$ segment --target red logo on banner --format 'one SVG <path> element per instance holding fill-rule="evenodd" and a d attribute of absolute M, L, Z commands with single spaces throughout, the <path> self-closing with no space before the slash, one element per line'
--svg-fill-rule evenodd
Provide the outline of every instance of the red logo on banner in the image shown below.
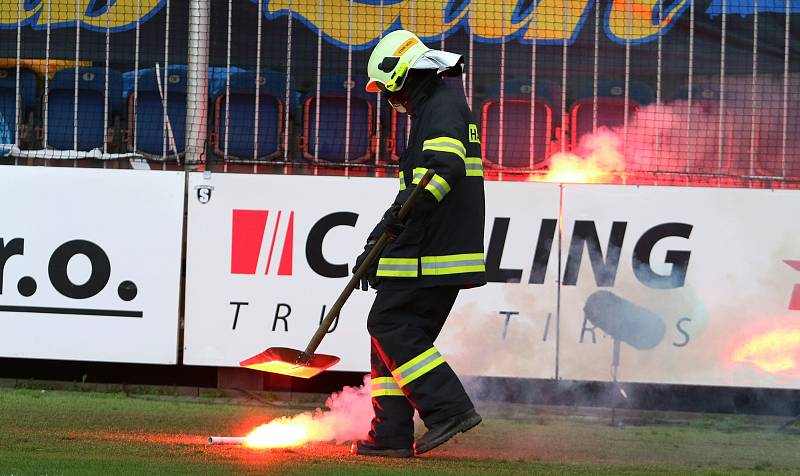
<path fill-rule="evenodd" d="M 282 224 L 282 219 L 287 220 L 280 210 L 273 212 L 274 220 L 269 224 L 270 210 L 243 210 L 233 209 L 232 219 L 231 274 L 257 274 L 265 234 L 270 238 L 263 274 L 269 274 L 274 261 L 277 261 L 277 270 L 272 272 L 280 276 L 292 276 L 293 239 L 293 228 L 294 212 L 290 210 L 283 234 L 279 234 Z"/>
<path fill-rule="evenodd" d="M 792 295 L 790 299 L 789 310 L 800 310 L 800 284 L 795 284 Z M 798 271 L 800 271 L 800 261 L 796 260 L 783 260 L 786 264 Z"/>

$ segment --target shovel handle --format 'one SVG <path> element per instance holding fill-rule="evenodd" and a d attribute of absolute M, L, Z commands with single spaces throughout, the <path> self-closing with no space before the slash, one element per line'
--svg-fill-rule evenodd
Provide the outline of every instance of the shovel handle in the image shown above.
<path fill-rule="evenodd" d="M 318 347 L 333 322 L 339 314 L 344 304 L 363 278 L 370 266 L 378 259 L 389 239 L 388 233 L 384 232 L 377 241 L 365 258 L 324 318 L 304 351 L 298 359 L 298 363 L 305 363 L 309 361 L 312 355 Z M 427 185 L 435 174 L 434 169 L 428 169 L 401 208 L 397 216 L 404 221 L 418 196 Z"/>

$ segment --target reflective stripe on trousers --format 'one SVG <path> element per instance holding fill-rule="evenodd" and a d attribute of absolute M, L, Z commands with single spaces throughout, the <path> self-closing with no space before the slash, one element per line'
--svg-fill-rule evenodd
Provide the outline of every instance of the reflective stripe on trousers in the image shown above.
<path fill-rule="evenodd" d="M 392 374 L 399 387 L 401 388 L 426 374 L 445 362 L 444 358 L 435 347 L 431 348 L 420 354 L 394 370 Z"/>
<path fill-rule="evenodd" d="M 405 396 L 393 377 L 380 377 L 371 379 L 371 397 L 390 396 L 399 396 L 403 397 Z"/>

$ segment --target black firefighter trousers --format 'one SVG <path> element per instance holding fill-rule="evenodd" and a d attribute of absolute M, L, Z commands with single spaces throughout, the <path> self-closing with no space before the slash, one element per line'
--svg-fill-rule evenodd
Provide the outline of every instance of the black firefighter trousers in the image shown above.
<path fill-rule="evenodd" d="M 369 315 L 367 325 L 371 340 L 372 402 L 375 414 L 369 435 L 371 440 L 386 448 L 410 448 L 414 439 L 413 413 L 415 408 L 428 428 L 474 408 L 458 377 L 433 345 L 451 310 L 459 291 L 458 287 L 397 287 L 388 283 L 380 286 Z"/>

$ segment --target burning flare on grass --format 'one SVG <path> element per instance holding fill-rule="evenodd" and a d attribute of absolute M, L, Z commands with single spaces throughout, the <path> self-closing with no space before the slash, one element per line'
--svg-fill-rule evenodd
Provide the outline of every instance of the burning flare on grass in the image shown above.
<path fill-rule="evenodd" d="M 772 374 L 785 373 L 796 373 L 800 376 L 800 325 L 777 328 L 750 336 L 734 349 L 732 356 L 732 362 L 750 362 L 762 370 Z"/>
<path fill-rule="evenodd" d="M 262 448 L 291 447 L 299 446 L 311 440 L 316 436 L 315 425 L 309 421 L 294 421 L 290 418 L 284 417 L 258 427 L 245 437 L 244 444 L 249 447 Z"/>
<path fill-rule="evenodd" d="M 341 442 L 363 438 L 367 434 L 373 413 L 371 402 L 371 392 L 369 375 L 366 375 L 363 387 L 346 387 L 340 392 L 332 394 L 327 400 L 325 405 L 329 410 L 325 411 L 319 408 L 312 412 L 306 412 L 295 416 L 278 418 L 258 427 L 244 438 L 244 444 L 249 447 L 258 448 L 277 448 L 301 446 L 307 443 L 329 441 Z"/>
<path fill-rule="evenodd" d="M 579 147 L 573 152 L 556 153 L 550 160 L 549 171 L 545 177 L 544 181 L 564 183 L 598 183 L 611 182 L 612 174 L 624 171 L 624 155 L 620 152 L 621 140 L 617 134 L 605 128 L 600 128 L 596 133 L 588 134 L 582 138 Z"/>

